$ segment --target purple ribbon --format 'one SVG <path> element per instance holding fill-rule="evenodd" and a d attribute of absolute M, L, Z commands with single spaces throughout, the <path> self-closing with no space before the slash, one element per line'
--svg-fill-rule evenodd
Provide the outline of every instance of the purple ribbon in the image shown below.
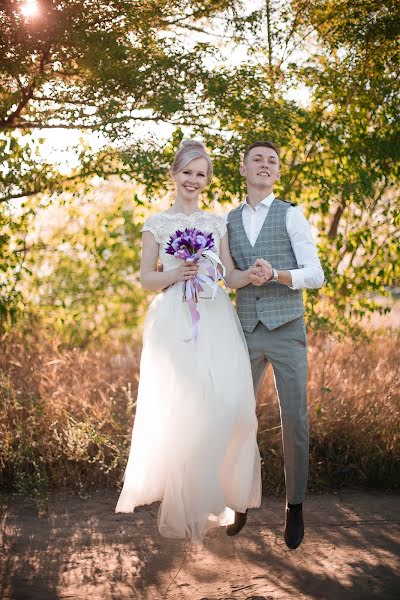
<path fill-rule="evenodd" d="M 185 300 L 188 304 L 190 311 L 192 319 L 193 329 L 193 337 L 196 341 L 198 335 L 200 315 L 196 307 L 196 303 L 195 299 L 198 290 L 202 289 L 201 285 L 199 285 L 199 282 L 195 282 L 195 278 L 186 282 L 185 289 Z"/>
<path fill-rule="evenodd" d="M 198 336 L 199 328 L 200 315 L 197 309 L 196 304 L 199 298 L 199 292 L 204 291 L 204 289 L 201 284 L 200 280 L 210 285 L 216 284 L 217 279 L 216 272 L 209 263 L 209 261 L 205 259 L 201 260 L 201 256 L 200 251 L 193 256 L 191 262 L 196 262 L 198 261 L 205 265 L 209 275 L 208 276 L 202 275 L 195 275 L 192 279 L 187 281 L 184 285 L 184 293 L 185 291 L 184 299 L 188 304 L 192 319 L 193 333 L 192 338 L 185 341 L 189 341 L 192 339 L 196 340 Z"/>

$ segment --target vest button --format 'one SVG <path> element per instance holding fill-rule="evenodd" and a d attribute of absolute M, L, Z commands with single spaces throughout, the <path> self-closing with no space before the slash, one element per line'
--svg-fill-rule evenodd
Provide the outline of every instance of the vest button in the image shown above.
<path fill-rule="evenodd" d="M 258 295 L 256 298 L 256 301 L 260 300 L 260 298 Z"/>

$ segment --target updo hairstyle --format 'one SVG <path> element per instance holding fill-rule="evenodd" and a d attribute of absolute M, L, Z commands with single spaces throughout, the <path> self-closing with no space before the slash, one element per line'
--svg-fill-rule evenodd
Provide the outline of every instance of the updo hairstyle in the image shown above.
<path fill-rule="evenodd" d="M 174 159 L 171 169 L 171 174 L 174 175 L 179 172 L 183 171 L 186 166 L 193 160 L 199 158 L 205 158 L 208 164 L 207 175 L 208 182 L 211 181 L 213 174 L 213 167 L 211 159 L 202 143 L 198 141 L 189 139 L 182 140 L 182 142 L 180 147 L 176 153 Z"/>

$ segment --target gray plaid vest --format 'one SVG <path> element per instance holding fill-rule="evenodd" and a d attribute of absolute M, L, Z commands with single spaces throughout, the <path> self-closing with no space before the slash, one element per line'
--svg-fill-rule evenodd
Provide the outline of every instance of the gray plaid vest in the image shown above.
<path fill-rule="evenodd" d="M 257 258 L 262 258 L 270 262 L 273 267 L 279 270 L 291 270 L 299 268 L 292 248 L 286 225 L 286 217 L 287 211 L 291 204 L 274 198 L 261 230 L 253 248 L 247 238 L 242 219 L 242 207 L 238 207 L 229 213 L 227 223 L 229 238 L 230 251 L 236 267 L 241 270 L 247 270 Z M 244 330 L 251 333 L 260 320 L 270 331 L 303 315 L 304 309 L 302 294 L 302 290 L 293 290 L 277 282 L 269 282 L 259 287 L 250 284 L 237 290 L 237 310 L 240 321 Z"/>

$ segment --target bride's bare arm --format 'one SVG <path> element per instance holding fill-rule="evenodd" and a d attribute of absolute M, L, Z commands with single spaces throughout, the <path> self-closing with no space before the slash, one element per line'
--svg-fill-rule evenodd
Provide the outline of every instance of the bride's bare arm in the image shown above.
<path fill-rule="evenodd" d="M 253 266 L 249 267 L 249 269 L 242 271 L 236 268 L 231 255 L 229 247 L 228 234 L 226 233 L 221 240 L 220 245 L 220 258 L 226 270 L 226 274 L 225 279 L 228 286 L 232 289 L 236 289 L 244 287 L 250 284 L 260 285 L 264 281 L 262 277 L 257 277 L 257 269 Z"/>
<path fill-rule="evenodd" d="M 187 263 L 183 261 L 181 265 L 175 269 L 163 271 L 157 271 L 157 265 L 159 253 L 159 245 L 156 241 L 153 234 L 149 231 L 144 231 L 142 235 L 142 249 L 140 269 L 140 276 L 142 288 L 148 291 L 159 291 L 164 289 L 178 281 L 185 281 L 197 274 L 198 266 L 192 263 Z"/>

